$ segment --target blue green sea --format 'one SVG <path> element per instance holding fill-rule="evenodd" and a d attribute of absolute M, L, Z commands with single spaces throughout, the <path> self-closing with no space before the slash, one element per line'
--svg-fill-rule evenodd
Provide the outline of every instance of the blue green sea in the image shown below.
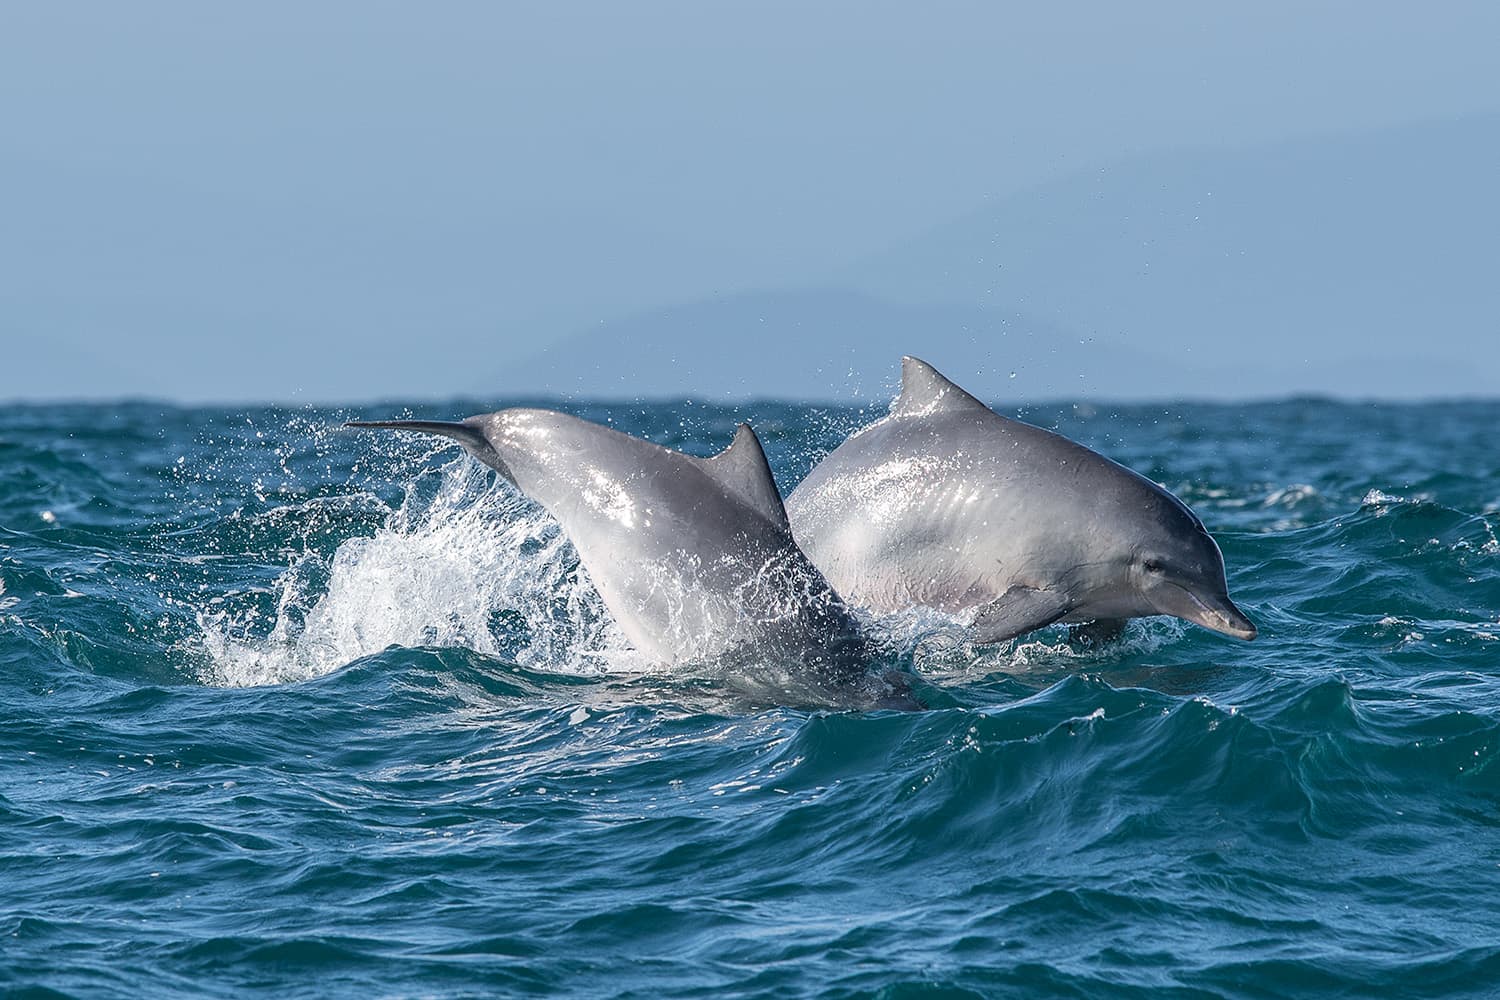
<path fill-rule="evenodd" d="M 1055 405 L 1003 411 L 1077 439 L 1157 480 L 1191 504 L 1223 546 L 1232 594 L 1262 631 L 1249 645 L 1164 618 L 1133 621 L 1120 642 L 1086 649 L 1052 629 L 998 647 L 970 648 L 951 619 L 922 610 L 867 622 L 887 666 L 910 672 L 923 711 L 877 709 L 740 684 L 712 669 L 666 674 L 633 655 L 552 520 L 474 461 L 436 440 L 342 430 L 344 418 L 461 417 L 515 401 L 383 402 L 344 408 L 185 407 L 145 402 L 0 406 L 0 994 L 42 997 L 1229 997 L 1500 996 L 1500 402 L 1379 404 L 1300 399 L 1256 404 Z M 712 454 L 746 418 L 760 431 L 784 492 L 876 409 L 761 403 L 730 407 L 690 402 L 555 405 L 672 447 Z"/>

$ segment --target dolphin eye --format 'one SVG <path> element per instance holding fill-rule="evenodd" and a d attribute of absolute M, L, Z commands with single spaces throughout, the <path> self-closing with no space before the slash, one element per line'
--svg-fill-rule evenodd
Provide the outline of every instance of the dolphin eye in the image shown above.
<path fill-rule="evenodd" d="M 1144 560 L 1142 565 L 1144 570 L 1149 573 L 1162 573 L 1165 567 L 1162 561 L 1153 557 L 1149 557 Z"/>

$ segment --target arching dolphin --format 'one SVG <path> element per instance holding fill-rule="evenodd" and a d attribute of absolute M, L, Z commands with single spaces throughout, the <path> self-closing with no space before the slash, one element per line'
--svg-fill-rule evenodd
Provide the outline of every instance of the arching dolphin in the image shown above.
<path fill-rule="evenodd" d="M 902 389 L 888 416 L 857 432 L 825 458 L 792 493 L 786 504 L 794 535 L 813 562 L 846 600 L 882 613 L 920 604 L 952 612 L 979 609 L 973 625 L 976 642 L 998 642 L 1056 622 L 1094 622 L 1093 635 L 1115 635 L 1128 617 L 1169 614 L 1236 638 L 1254 639 L 1257 627 L 1229 600 L 1221 551 L 1198 518 L 1175 496 L 1134 472 L 1057 434 L 1004 418 L 917 358 L 903 358 Z"/>
<path fill-rule="evenodd" d="M 608 608 L 634 646 L 664 664 L 718 661 L 731 654 L 795 661 L 819 681 L 838 681 L 863 672 L 864 643 L 849 611 L 793 540 L 783 504 L 759 441 L 749 425 L 741 424 L 729 448 L 710 458 L 693 457 L 566 414 L 542 409 L 516 408 L 475 416 L 456 423 L 412 420 L 350 422 L 347 426 L 387 428 L 448 436 L 548 510 L 559 521 Z"/>

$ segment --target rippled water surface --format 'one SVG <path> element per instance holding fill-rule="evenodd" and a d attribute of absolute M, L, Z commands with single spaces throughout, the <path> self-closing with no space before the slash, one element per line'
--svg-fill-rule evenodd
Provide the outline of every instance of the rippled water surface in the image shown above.
<path fill-rule="evenodd" d="M 1133 623 L 1119 644 L 1073 649 L 1057 629 L 987 650 L 966 647 L 948 619 L 920 612 L 872 623 L 894 668 L 915 671 L 925 711 L 872 710 L 737 684 L 712 669 L 665 675 L 631 653 L 552 521 L 452 447 L 336 429 L 344 417 L 397 415 L 392 403 L 347 410 L 199 409 L 140 404 L 0 408 L 0 991 L 100 995 L 1048 996 L 1495 995 L 1500 966 L 1500 404 L 1365 405 L 1296 400 L 1277 404 L 1038 407 L 1020 415 L 1080 440 L 1162 482 L 1193 506 L 1222 543 L 1234 596 L 1262 628 L 1250 645 L 1160 618 Z M 785 491 L 872 411 L 763 404 L 734 410 L 688 403 L 571 407 L 586 417 L 701 455 L 724 447 L 738 418 L 757 425 Z M 496 406 L 478 400 L 412 409 L 447 419 Z"/>

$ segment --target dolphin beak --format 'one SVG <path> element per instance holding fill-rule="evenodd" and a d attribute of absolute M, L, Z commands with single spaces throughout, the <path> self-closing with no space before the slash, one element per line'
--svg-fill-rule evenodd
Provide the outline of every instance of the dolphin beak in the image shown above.
<path fill-rule="evenodd" d="M 1247 641 L 1254 640 L 1258 634 L 1257 626 L 1225 595 L 1199 595 L 1177 585 L 1168 585 L 1171 597 L 1165 603 L 1169 607 L 1160 607 L 1163 612 L 1183 619 L 1215 632 Z"/>

